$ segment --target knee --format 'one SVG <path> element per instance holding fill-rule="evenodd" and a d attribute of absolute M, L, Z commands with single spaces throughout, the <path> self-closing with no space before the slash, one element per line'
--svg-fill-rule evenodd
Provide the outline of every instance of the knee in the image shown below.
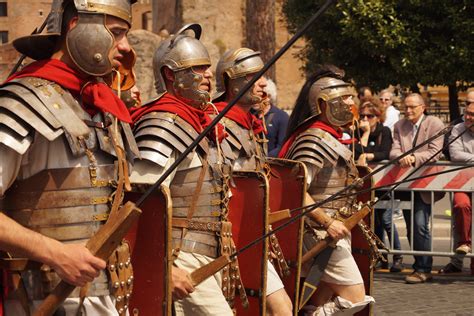
<path fill-rule="evenodd" d="M 365 300 L 365 294 L 366 296 L 364 285 L 362 285 L 360 286 L 355 288 L 353 292 L 352 296 L 350 300 L 354 304 L 362 302 Z"/>
<path fill-rule="evenodd" d="M 292 316 L 293 306 L 291 300 L 284 289 L 281 289 L 274 293 L 270 294 L 267 298 L 266 311 L 266 315 L 275 316 Z"/>

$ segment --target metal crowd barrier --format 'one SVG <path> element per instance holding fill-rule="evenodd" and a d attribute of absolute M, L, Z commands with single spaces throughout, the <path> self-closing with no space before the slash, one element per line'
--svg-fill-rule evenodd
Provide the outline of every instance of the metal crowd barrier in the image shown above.
<path fill-rule="evenodd" d="M 439 162 L 427 164 L 421 168 L 408 178 L 414 178 L 439 172 L 452 170 L 461 167 L 466 167 L 465 169 L 459 170 L 408 182 L 402 184 L 397 187 L 387 200 L 379 200 L 374 207 L 376 213 L 378 209 L 392 209 L 391 234 L 390 243 L 388 247 L 391 254 L 440 256 L 447 257 L 455 255 L 454 249 L 456 248 L 455 240 L 456 234 L 453 230 L 454 217 L 453 204 L 453 197 L 455 192 L 467 192 L 471 194 L 471 208 L 474 200 L 474 164 L 458 163 L 446 161 L 439 161 Z M 414 200 L 414 192 L 429 192 L 431 197 L 431 202 L 432 208 L 431 213 L 430 224 L 431 244 L 430 251 L 417 251 L 413 250 Z M 435 195 L 439 195 L 443 193 L 448 194 L 451 208 L 451 221 L 449 237 L 450 239 L 450 251 L 434 251 L 433 245 L 436 235 L 436 230 L 434 230 L 434 207 Z M 411 214 L 411 238 L 410 249 L 394 250 L 394 224 L 393 209 L 409 210 Z M 374 176 L 374 187 L 378 187 L 407 179 L 413 168 L 402 168 L 396 164 L 388 167 Z M 389 187 L 376 190 L 377 197 L 381 195 L 391 188 Z M 471 240 L 474 240 L 474 221 L 471 220 Z M 397 194 L 405 195 L 408 199 L 400 200 L 396 199 Z M 381 162 L 382 163 L 370 165 L 374 170 L 385 163 Z M 474 258 L 472 251 L 464 257 Z M 404 237 L 399 233 L 400 238 Z M 472 262 L 471 269 L 474 269 Z"/>

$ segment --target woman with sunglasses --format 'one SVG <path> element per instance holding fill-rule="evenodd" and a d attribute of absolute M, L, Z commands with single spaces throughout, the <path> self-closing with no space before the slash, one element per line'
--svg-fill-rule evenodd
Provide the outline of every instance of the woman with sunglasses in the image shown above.
<path fill-rule="evenodd" d="M 383 125 L 385 114 L 384 110 L 378 99 L 374 97 L 368 99 L 362 103 L 359 109 L 359 128 L 356 132 L 355 138 L 359 141 L 354 146 L 354 157 L 359 165 L 367 165 L 367 162 L 376 162 L 388 159 L 392 144 L 392 135 L 390 129 Z M 384 240 L 384 231 L 386 231 L 390 242 L 392 235 L 392 209 L 375 209 L 375 234 L 382 240 Z M 402 259 L 402 255 L 394 255 L 392 267 L 390 269 L 391 272 L 401 272 L 403 268 Z M 393 226 L 393 248 L 397 250 L 401 250 L 398 232 L 394 224 Z M 388 262 L 382 262 L 382 268 L 388 268 Z"/>
<path fill-rule="evenodd" d="M 355 138 L 358 140 L 354 147 L 355 158 L 360 165 L 365 165 L 370 161 L 375 162 L 388 159 L 392 143 L 392 138 L 390 129 L 382 125 L 385 118 L 385 114 L 378 99 L 374 97 L 371 97 L 362 103 L 359 109 L 359 128 L 356 132 Z"/>

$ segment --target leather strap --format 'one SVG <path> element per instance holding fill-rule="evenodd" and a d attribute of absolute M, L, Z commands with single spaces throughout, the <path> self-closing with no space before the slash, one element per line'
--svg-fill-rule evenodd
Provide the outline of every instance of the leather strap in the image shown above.
<path fill-rule="evenodd" d="M 186 219 L 190 221 L 193 216 L 196 209 L 198 199 L 200 195 L 205 177 L 208 169 L 207 155 L 204 155 L 202 161 L 202 166 L 196 186 L 195 190 L 192 197 L 190 205 L 188 211 Z M 182 240 L 186 236 L 187 230 L 186 228 L 183 228 L 181 238 Z"/>
<path fill-rule="evenodd" d="M 181 218 L 172 218 L 172 226 L 174 227 L 187 229 L 192 230 L 202 231 L 217 232 L 221 232 L 222 227 L 222 223 L 220 222 L 209 222 L 195 221 L 187 219 Z"/>

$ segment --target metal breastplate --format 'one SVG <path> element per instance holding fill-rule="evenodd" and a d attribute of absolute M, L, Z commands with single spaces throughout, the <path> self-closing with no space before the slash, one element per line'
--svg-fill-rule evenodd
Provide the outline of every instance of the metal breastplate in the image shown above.
<path fill-rule="evenodd" d="M 221 226 L 221 221 L 225 215 L 228 205 L 228 188 L 226 181 L 230 174 L 230 169 L 223 172 L 217 164 L 217 148 L 213 147 L 209 147 L 207 157 L 201 157 L 201 159 L 206 159 L 207 163 L 202 166 L 191 169 L 177 171 L 170 186 L 171 194 L 173 198 L 173 220 L 178 219 L 187 220 L 188 225 L 186 230 L 179 228 L 173 228 L 173 248 L 178 248 L 184 251 L 196 253 L 216 258 L 219 252 L 219 237 Z M 196 188 L 203 168 L 206 168 L 201 189 L 196 193 Z M 193 215 L 189 218 L 188 214 L 195 194 L 199 194 L 194 207 Z"/>
<path fill-rule="evenodd" d="M 352 183 L 357 177 L 357 170 L 351 159 L 352 152 L 326 131 L 316 128 L 310 128 L 296 137 L 288 152 L 286 158 L 298 160 L 317 168 L 318 172 L 314 176 L 308 189 L 308 192 L 316 202 L 322 201 Z M 350 207 L 354 198 L 346 197 L 329 202 L 321 207 L 332 216 L 342 207 Z"/>
<path fill-rule="evenodd" d="M 221 120 L 225 126 L 228 136 L 226 139 L 235 157 L 233 161 L 233 169 L 237 171 L 244 170 L 261 170 L 265 162 L 266 150 L 265 148 L 266 140 L 255 135 L 252 130 L 247 130 L 235 122 L 225 117 Z"/>
<path fill-rule="evenodd" d="M 348 186 L 351 185 L 357 176 L 355 165 L 352 169 L 341 157 L 335 166 L 333 166 L 328 164 L 319 170 L 318 174 L 313 178 L 309 187 L 308 192 L 316 203 L 322 201 Z M 334 216 L 336 212 L 343 207 L 350 209 L 354 201 L 354 197 L 344 197 L 324 204 L 321 208 L 325 210 L 329 215 Z"/>
<path fill-rule="evenodd" d="M 37 113 L 45 112 L 24 122 L 31 123 L 30 129 L 31 139 L 34 140 L 34 133 L 38 133 L 47 139 L 53 146 L 31 143 L 28 159 L 34 159 L 35 153 L 46 152 L 47 156 L 54 156 L 57 149 L 65 152 L 66 161 L 61 162 L 61 167 L 42 170 L 31 176 L 18 180 L 9 188 L 2 202 L 2 207 L 8 216 L 24 226 L 51 238 L 66 242 L 85 243 L 104 224 L 108 217 L 117 179 L 115 167 L 116 153 L 112 143 L 110 133 L 113 127 L 109 125 L 110 120 L 103 117 L 99 112 L 93 119 L 83 110 L 72 96 L 58 86 L 43 80 L 34 78 L 30 81 L 17 83 L 10 87 L 3 87 L 19 93 L 28 87 L 33 89 L 25 100 L 17 99 L 19 108 L 23 107 L 23 111 L 34 108 Z M 21 273 L 30 299 L 43 299 L 61 279 L 52 271 L 26 270 Z M 128 160 L 139 155 L 130 129 L 127 124 L 120 123 L 116 128 L 119 132 L 116 138 L 118 145 L 128 151 Z M 88 296 L 101 296 L 110 294 L 108 277 L 103 270 L 99 277 L 92 282 L 88 292 Z M 36 121 L 47 122 L 58 127 L 53 138 L 47 137 L 47 132 Z M 49 112 L 49 107 L 46 103 L 53 100 L 62 113 Z M 46 92 L 40 89 L 37 92 L 31 84 L 36 84 L 40 87 L 47 88 Z M 77 297 L 80 291 L 76 290 L 70 297 Z M 26 104 L 26 99 L 32 102 Z"/>

